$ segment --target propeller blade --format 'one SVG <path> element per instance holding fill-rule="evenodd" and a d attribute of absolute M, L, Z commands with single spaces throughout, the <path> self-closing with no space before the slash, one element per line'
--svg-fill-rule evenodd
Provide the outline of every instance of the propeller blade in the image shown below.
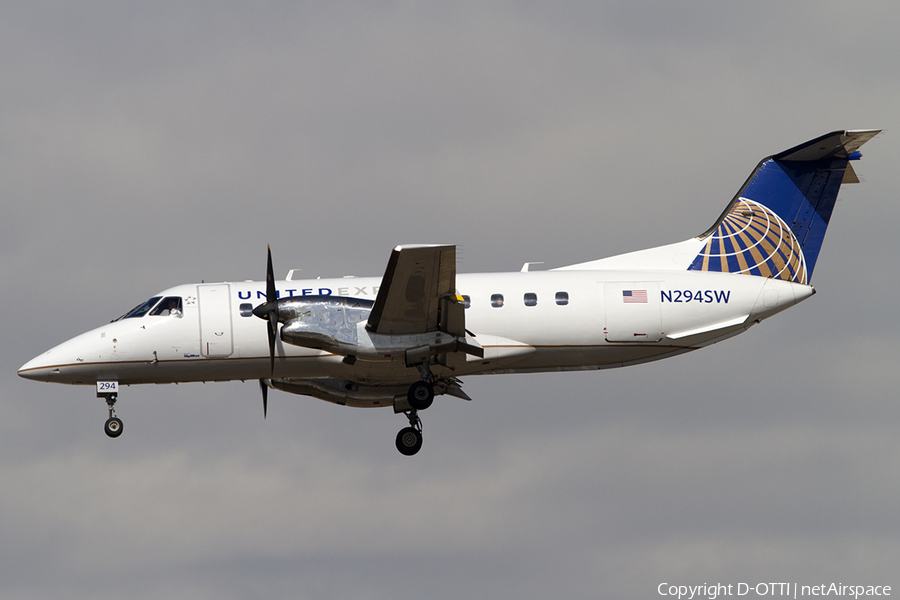
<path fill-rule="evenodd" d="M 272 261 L 271 247 L 269 244 L 267 254 L 266 293 L 266 308 L 268 319 L 268 336 L 270 359 L 270 371 L 274 377 L 275 348 L 278 323 L 278 297 L 274 277 L 274 271 Z"/>
<path fill-rule="evenodd" d="M 275 348 L 276 343 L 277 315 L 274 311 L 269 311 L 269 321 L 267 329 L 268 331 L 268 341 L 270 357 L 270 367 L 271 375 L 274 376 Z"/>
<path fill-rule="evenodd" d="M 259 381 L 262 394 L 264 414 L 264 419 L 266 419 L 267 413 L 267 395 L 268 387 L 264 380 L 260 379 Z"/>
<path fill-rule="evenodd" d="M 277 303 L 277 292 L 274 279 L 274 273 L 272 261 L 271 247 L 268 245 L 267 272 L 266 276 L 267 280 L 266 297 L 267 303 L 273 304 L 273 305 Z"/>
<path fill-rule="evenodd" d="M 278 300 L 278 295 L 275 283 L 271 248 L 269 245 L 267 255 L 266 284 L 266 301 L 253 309 L 253 313 L 256 317 L 267 320 L 268 343 L 270 358 L 270 374 L 274 377 L 275 352 L 277 331 L 279 319 Z M 268 386 L 265 379 L 259 379 L 263 402 L 264 420 L 267 415 L 267 404 Z"/>

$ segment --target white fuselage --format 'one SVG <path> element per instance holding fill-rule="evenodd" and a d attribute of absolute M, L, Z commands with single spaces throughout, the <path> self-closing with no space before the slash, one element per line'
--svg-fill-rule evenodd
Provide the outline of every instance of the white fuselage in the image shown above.
<path fill-rule="evenodd" d="M 861 158 L 859 148 L 879 130 L 844 130 L 832 132 L 761 160 L 709 230 L 684 241 L 542 271 L 504 273 L 458 274 L 454 244 L 413 244 L 393 247 L 383 277 L 275 281 L 270 247 L 267 254 L 266 281 L 181 285 L 159 293 L 117 320 L 65 342 L 24 364 L 18 374 L 28 379 L 95 386 L 110 410 L 104 429 L 110 438 L 122 434 L 123 423 L 115 414 L 119 385 L 258 379 L 265 417 L 269 388 L 354 407 L 391 407 L 410 421 L 397 435 L 396 446 L 403 455 L 414 455 L 422 446 L 420 414 L 441 394 L 470 400 L 459 378 L 467 375 L 603 369 L 642 363 L 678 355 L 728 338 L 816 293 L 809 284 L 841 184 L 859 181 L 849 162 Z"/>
<path fill-rule="evenodd" d="M 466 298 L 465 323 L 475 342 L 484 349 L 484 358 L 471 355 L 441 375 L 454 377 L 472 374 L 602 369 L 650 361 L 699 348 L 726 338 L 814 294 L 812 286 L 775 279 L 726 273 L 664 270 L 567 270 L 457 275 L 457 291 Z M 270 369 L 266 323 L 251 314 L 250 309 L 265 301 L 265 282 L 178 285 L 157 295 L 183 299 L 183 315 L 124 318 L 97 328 L 58 345 L 24 365 L 19 373 L 26 378 L 63 383 L 93 385 L 99 380 L 116 380 L 121 384 L 240 380 L 270 378 L 339 378 L 365 383 L 410 383 L 419 377 L 417 370 L 398 361 L 360 360 L 351 365 L 338 354 L 277 342 L 274 374 Z M 345 278 L 275 282 L 280 296 L 341 296 L 375 300 L 381 278 Z M 397 337 L 398 348 L 429 342 L 435 333 Z M 360 338 L 366 337 L 364 320 L 358 324 Z"/>

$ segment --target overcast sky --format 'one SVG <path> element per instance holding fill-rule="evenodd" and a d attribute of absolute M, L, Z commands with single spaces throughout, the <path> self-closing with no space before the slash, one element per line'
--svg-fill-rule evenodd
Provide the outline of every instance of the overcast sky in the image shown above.
<path fill-rule="evenodd" d="M 659 584 L 794 582 L 900 586 L 900 430 L 896 254 L 900 10 L 890 2 L 459 3 L 337 2 L 5 2 L 0 10 L 0 274 L 4 299 L 0 383 L 0 598 L 270 599 L 654 598 Z M 351 409 L 272 391 L 265 422 L 256 382 L 131 387 L 122 391 L 117 408 L 126 432 L 114 441 L 102 434 L 107 409 L 92 389 L 31 382 L 16 377 L 18 366 L 61 341 L 108 321 L 161 290 L 180 283 L 264 278 L 266 244 L 272 244 L 278 274 L 300 267 L 307 276 L 380 275 L 394 244 L 430 242 L 459 244 L 461 272 L 518 270 L 525 260 L 560 266 L 688 238 L 707 230 L 760 159 L 835 129 L 884 128 L 855 167 L 865 183 L 844 188 L 814 275 L 817 296 L 725 343 L 667 361 L 614 371 L 465 378 L 471 403 L 442 396 L 424 415 L 425 445 L 414 459 L 398 454 L 393 437 L 406 420 L 388 410 Z"/>

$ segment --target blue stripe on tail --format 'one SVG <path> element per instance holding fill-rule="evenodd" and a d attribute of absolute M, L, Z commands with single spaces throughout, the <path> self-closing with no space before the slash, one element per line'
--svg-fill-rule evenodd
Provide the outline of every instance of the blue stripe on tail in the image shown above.
<path fill-rule="evenodd" d="M 834 158 L 829 160 L 809 162 L 791 162 L 774 159 L 766 162 L 744 191 L 743 197 L 753 200 L 767 207 L 787 223 L 798 242 L 805 258 L 808 277 L 811 275 L 818 257 L 848 162 L 847 158 Z"/>

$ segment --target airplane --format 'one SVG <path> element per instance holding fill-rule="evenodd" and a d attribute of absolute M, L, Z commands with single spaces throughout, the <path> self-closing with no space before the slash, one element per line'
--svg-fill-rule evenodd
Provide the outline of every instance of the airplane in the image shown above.
<path fill-rule="evenodd" d="M 520 272 L 457 274 L 454 244 L 403 245 L 393 248 L 383 277 L 301 280 L 291 270 L 284 280 L 275 280 L 270 246 L 265 282 L 230 282 L 181 285 L 159 292 L 118 318 L 58 345 L 22 365 L 17 374 L 35 381 L 94 386 L 107 405 L 106 435 L 116 438 L 124 431 L 114 409 L 121 385 L 247 380 L 259 380 L 265 419 L 269 388 L 353 407 L 390 407 L 410 422 L 396 436 L 396 448 L 406 456 L 416 455 L 422 445 L 421 412 L 442 394 L 468 400 L 460 378 L 468 375 L 574 371 L 613 368 L 659 360 L 702 348 L 734 336 L 816 293 L 810 282 L 841 184 L 859 182 L 851 163 L 862 156 L 858 149 L 881 130 L 834 131 L 762 160 L 710 228 L 686 241 L 542 271 L 532 271 L 528 262 Z"/>

